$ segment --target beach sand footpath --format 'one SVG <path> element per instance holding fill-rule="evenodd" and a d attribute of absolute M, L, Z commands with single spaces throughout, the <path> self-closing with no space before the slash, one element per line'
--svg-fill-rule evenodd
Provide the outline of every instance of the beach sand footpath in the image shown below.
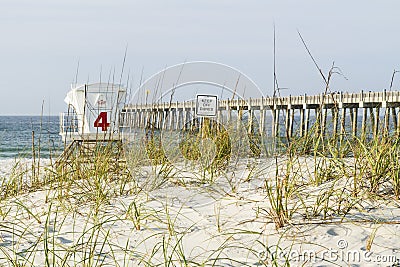
<path fill-rule="evenodd" d="M 129 182 L 123 183 L 118 179 L 101 177 L 97 183 L 86 180 L 76 180 L 70 183 L 49 184 L 2 199 L 0 210 L 0 261 L 3 266 L 67 266 L 398 266 L 400 257 L 400 203 L 391 196 L 372 199 L 366 196 L 356 197 L 351 195 L 352 178 L 343 176 L 314 186 L 309 183 L 314 171 L 314 159 L 304 157 L 289 165 L 287 157 L 277 159 L 241 160 L 234 169 L 229 169 L 217 178 L 210 180 L 201 180 L 176 173 L 162 182 L 149 184 L 145 181 L 158 180 L 160 169 L 148 166 L 141 168 Z M 1 163 L 1 175 L 3 183 L 18 169 L 10 159 Z M 284 225 L 278 227 L 277 214 L 285 214 Z M 292 182 L 288 183 L 288 168 L 290 168 Z M 278 192 L 284 192 L 284 198 L 279 201 Z M 29 159 L 22 162 L 29 167 Z M 279 213 L 279 204 L 283 213 Z"/>

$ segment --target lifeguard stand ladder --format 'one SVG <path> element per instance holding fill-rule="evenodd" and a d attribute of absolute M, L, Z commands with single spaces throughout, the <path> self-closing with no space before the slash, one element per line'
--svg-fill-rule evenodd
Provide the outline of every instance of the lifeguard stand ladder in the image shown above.
<path fill-rule="evenodd" d="M 86 84 L 71 88 L 64 100 L 68 105 L 68 112 L 60 114 L 60 134 L 64 143 L 65 148 L 63 152 L 56 162 L 56 167 L 64 170 L 70 167 L 78 161 L 85 164 L 92 164 L 97 152 L 98 154 L 107 149 L 107 157 L 110 162 L 109 171 L 127 169 L 125 168 L 120 168 L 119 164 L 124 164 L 124 160 L 122 156 L 122 143 L 119 128 L 119 114 L 124 104 L 126 95 L 126 88 L 119 84 L 101 83 L 96 83 L 92 84 Z"/>

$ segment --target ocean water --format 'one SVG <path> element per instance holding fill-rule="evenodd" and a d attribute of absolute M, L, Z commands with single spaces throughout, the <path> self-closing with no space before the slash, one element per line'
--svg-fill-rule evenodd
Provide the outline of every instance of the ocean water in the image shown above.
<path fill-rule="evenodd" d="M 32 132 L 34 132 L 34 144 L 36 157 L 38 157 L 39 149 L 40 146 L 40 157 L 43 158 L 57 157 L 63 149 L 63 143 L 61 138 L 59 135 L 59 116 L 0 116 L 0 160 L 7 159 L 32 158 Z"/>

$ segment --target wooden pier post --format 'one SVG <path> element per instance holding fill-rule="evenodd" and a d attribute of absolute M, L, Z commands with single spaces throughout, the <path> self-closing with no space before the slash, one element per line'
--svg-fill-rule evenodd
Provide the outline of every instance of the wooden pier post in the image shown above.
<path fill-rule="evenodd" d="M 276 110 L 274 107 L 272 110 L 271 108 L 272 118 L 271 133 L 272 137 L 275 138 L 277 134 L 276 127 Z"/>
<path fill-rule="evenodd" d="M 379 119 L 380 109 L 378 106 L 375 111 L 375 115 L 374 128 L 374 137 L 376 137 L 378 133 L 379 129 L 379 124 L 380 120 Z"/>
<path fill-rule="evenodd" d="M 389 134 L 389 117 L 390 119 L 389 115 L 390 109 L 386 107 L 385 109 L 384 122 L 384 128 L 385 126 L 384 130 L 385 128 L 384 134 L 387 135 Z"/>
<path fill-rule="evenodd" d="M 162 126 L 161 121 L 161 113 L 158 109 L 156 112 L 157 115 L 156 120 L 156 125 L 157 129 L 161 129 L 161 124 Z"/>
<path fill-rule="evenodd" d="M 148 113 L 147 118 L 147 123 L 146 127 L 150 127 L 154 126 L 152 124 L 154 120 L 154 115 L 153 113 L 150 109 L 146 112 Z"/>
<path fill-rule="evenodd" d="M 281 123 L 280 119 L 281 115 L 281 110 L 279 109 L 277 109 L 277 113 L 276 117 L 277 115 L 276 124 L 276 131 L 277 137 L 281 136 L 281 126 L 280 122 Z M 283 114 L 282 115 L 283 117 Z"/>
<path fill-rule="evenodd" d="M 143 110 L 140 110 L 138 113 L 139 117 L 138 115 L 138 128 L 142 128 L 143 114 Z"/>
<path fill-rule="evenodd" d="M 140 128 L 141 126 L 142 114 L 142 110 L 140 109 L 136 109 L 137 119 L 137 127 Z"/>
<path fill-rule="evenodd" d="M 290 136 L 290 130 L 289 132 L 290 124 L 289 126 L 290 120 L 289 122 L 290 118 L 289 120 L 290 116 L 290 111 L 289 106 L 287 106 L 286 111 L 285 127 L 285 130 L 286 136 L 289 140 Z"/>
<path fill-rule="evenodd" d="M 227 99 L 227 104 L 226 108 L 227 114 L 227 123 L 228 125 L 231 121 L 231 112 L 230 101 L 231 100 Z"/>
<path fill-rule="evenodd" d="M 141 111 L 140 110 L 136 110 L 135 115 L 136 113 L 136 123 L 135 127 L 140 128 L 140 113 Z"/>
<path fill-rule="evenodd" d="M 315 126 L 316 135 L 319 137 L 322 131 L 321 132 L 322 128 L 321 129 L 322 125 L 321 120 L 322 122 L 321 117 L 321 109 L 320 107 L 316 107 L 314 110 L 315 116 L 315 124 L 316 128 Z"/>
<path fill-rule="evenodd" d="M 306 115 L 305 113 L 306 116 L 305 121 L 304 134 L 307 135 L 309 129 L 309 125 L 310 109 L 308 108 L 307 107 L 305 111 Z"/>
<path fill-rule="evenodd" d="M 261 98 L 260 113 L 260 133 L 262 137 L 265 133 L 265 112 L 264 105 L 263 101 L 264 103 L 264 98 Z"/>
<path fill-rule="evenodd" d="M 187 122 L 187 113 L 186 106 L 186 102 L 184 102 L 183 105 L 183 125 L 182 127 L 184 128 Z"/>
<path fill-rule="evenodd" d="M 343 140 L 343 138 L 345 134 L 346 118 L 346 108 L 344 107 L 342 107 L 341 112 L 341 129 L 340 140 Z"/>
<path fill-rule="evenodd" d="M 140 128 L 144 128 L 145 113 L 144 109 L 143 111 L 142 109 L 140 112 L 140 121 L 139 126 Z"/>
<path fill-rule="evenodd" d="M 169 108 L 168 110 L 169 124 L 168 130 L 172 130 L 173 128 L 172 129 L 173 123 L 173 109 Z"/>
<path fill-rule="evenodd" d="M 327 125 L 327 114 L 328 112 L 326 108 L 324 107 L 323 106 L 321 110 L 322 114 L 322 135 L 325 136 Z"/>
<path fill-rule="evenodd" d="M 331 111 L 332 115 L 333 131 L 333 136 L 334 134 L 333 138 L 334 136 L 335 140 L 338 134 L 338 109 L 336 105 Z"/>
<path fill-rule="evenodd" d="M 393 129 L 393 130 L 395 134 L 397 130 L 397 119 L 396 108 L 394 107 L 391 108 L 392 113 Z"/>
<path fill-rule="evenodd" d="M 369 108 L 370 113 L 370 117 L 371 131 L 372 135 L 375 136 L 375 115 L 374 110 L 371 106 L 371 108 Z"/>
<path fill-rule="evenodd" d="M 168 112 L 167 114 L 166 104 L 164 103 L 162 112 L 163 114 L 163 130 L 167 130 L 168 122 L 167 120 L 169 119 Z"/>
<path fill-rule="evenodd" d="M 263 106 L 262 109 L 260 111 L 260 133 L 261 135 L 265 135 L 267 136 L 266 132 L 265 131 L 265 122 L 266 112 Z"/>
<path fill-rule="evenodd" d="M 145 109 L 143 115 L 143 128 L 146 128 L 149 118 L 148 117 L 148 111 L 149 110 Z"/>
<path fill-rule="evenodd" d="M 288 122 L 287 129 L 288 137 L 289 139 L 292 138 L 293 127 L 294 113 L 294 109 L 292 109 L 292 98 L 290 94 L 289 99 L 289 103 L 287 107 L 287 116 L 289 120 Z"/>
<path fill-rule="evenodd" d="M 350 115 L 349 113 L 350 118 L 351 128 L 351 133 L 354 137 L 354 110 L 353 108 L 349 108 L 349 111 Z"/>
<path fill-rule="evenodd" d="M 291 115 L 289 125 L 289 137 L 292 138 L 293 136 L 294 125 L 294 121 L 295 109 L 291 109 Z"/>
<path fill-rule="evenodd" d="M 400 136 L 400 115 L 399 114 L 395 115 L 397 116 L 397 126 L 396 130 L 397 132 L 397 136 Z M 399 111 L 400 113 L 400 110 Z"/>
<path fill-rule="evenodd" d="M 148 112 L 146 108 L 143 113 L 143 126 L 141 127 L 146 128 L 147 124 L 148 116 Z"/>
<path fill-rule="evenodd" d="M 248 114 L 249 112 L 248 117 L 248 133 L 249 135 L 252 134 L 253 130 L 252 131 L 253 123 L 253 113 L 251 105 L 251 97 L 248 102 Z"/>
<path fill-rule="evenodd" d="M 175 122 L 174 126 L 175 130 L 179 130 L 180 122 L 180 111 L 177 106 L 175 109 Z M 178 102 L 177 105 L 178 107 Z"/>
<path fill-rule="evenodd" d="M 253 110 L 250 109 L 248 112 L 249 112 L 248 119 L 248 133 L 251 134 L 253 133 L 253 112 L 254 114 Z"/>
<path fill-rule="evenodd" d="M 176 104 L 175 114 L 176 116 L 176 121 L 175 130 L 179 130 L 180 128 L 181 119 L 180 116 L 181 118 L 180 114 L 181 112 L 179 108 L 178 107 L 178 101 Z"/>
<path fill-rule="evenodd" d="M 362 134 L 361 136 L 362 140 L 365 140 L 366 136 L 366 131 L 367 127 L 366 123 L 368 114 L 367 113 L 367 108 L 363 107 L 362 124 Z"/>
<path fill-rule="evenodd" d="M 301 108 L 300 111 L 300 124 L 299 133 L 300 137 L 303 137 L 304 131 L 304 108 Z"/>
<path fill-rule="evenodd" d="M 140 126 L 138 127 L 144 128 L 145 123 L 146 119 L 146 111 L 144 110 L 143 109 L 140 113 L 140 118 L 141 122 L 140 120 Z"/>
<path fill-rule="evenodd" d="M 132 112 L 133 116 L 132 117 L 132 127 L 135 128 L 137 127 L 137 111 Z"/>
<path fill-rule="evenodd" d="M 355 136 L 356 138 L 357 134 L 357 125 L 358 121 L 357 123 L 358 115 L 358 108 L 354 108 L 353 111 L 354 109 L 353 114 L 353 118 L 352 122 L 353 120 L 352 130 L 353 136 Z"/>

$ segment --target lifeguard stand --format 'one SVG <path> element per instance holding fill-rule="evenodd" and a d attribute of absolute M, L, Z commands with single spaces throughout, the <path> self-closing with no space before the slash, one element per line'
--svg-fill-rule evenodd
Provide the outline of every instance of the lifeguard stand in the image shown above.
<path fill-rule="evenodd" d="M 61 114 L 60 125 L 60 134 L 66 142 L 77 140 L 83 140 L 87 141 L 92 140 L 96 141 L 101 140 L 118 140 L 120 139 L 118 118 L 126 97 L 126 89 L 122 86 L 118 84 L 99 83 L 93 84 L 85 84 L 71 89 L 64 100 L 68 105 L 68 112 Z"/>
<path fill-rule="evenodd" d="M 71 88 L 64 100 L 68 105 L 68 112 L 62 113 L 60 117 L 60 134 L 64 142 L 65 148 L 63 153 L 56 162 L 57 166 L 64 165 L 68 165 L 73 157 L 89 162 L 93 157 L 96 150 L 102 146 L 107 146 L 112 147 L 115 152 L 114 158 L 118 161 L 120 157 L 122 147 L 119 120 L 119 115 L 125 102 L 126 94 L 126 88 L 119 84 L 101 83 L 94 83 L 92 84 L 85 84 Z"/>

